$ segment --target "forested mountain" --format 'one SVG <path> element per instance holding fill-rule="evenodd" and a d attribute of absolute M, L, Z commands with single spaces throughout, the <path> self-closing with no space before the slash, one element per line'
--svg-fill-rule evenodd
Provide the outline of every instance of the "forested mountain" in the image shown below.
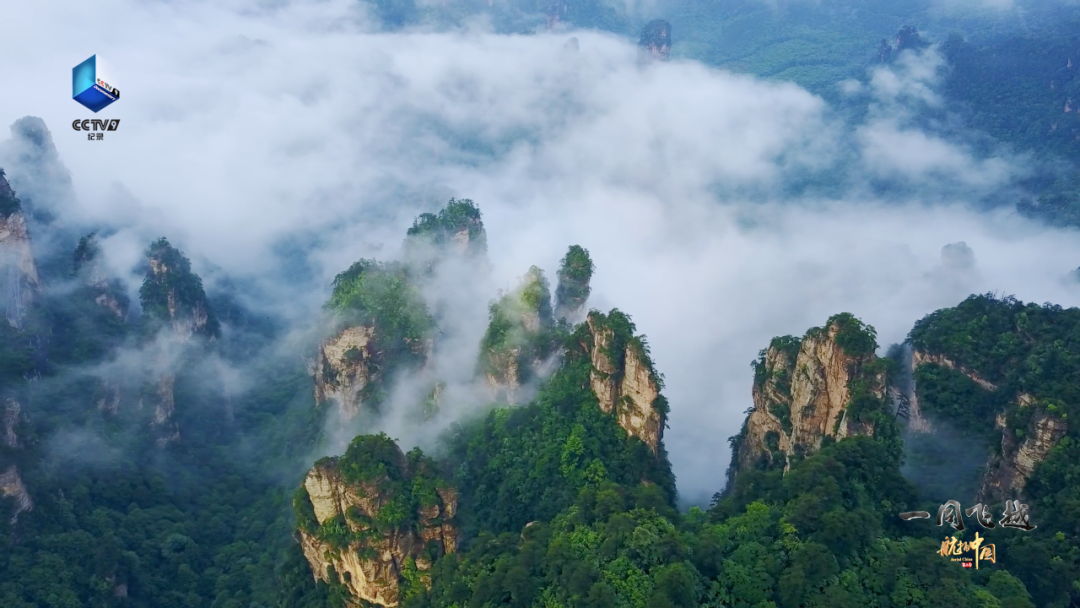
<path fill-rule="evenodd" d="M 1071 606 L 1080 598 L 1080 554 L 1075 452 L 1077 311 L 980 295 L 916 321 L 907 342 L 881 358 L 874 328 L 840 313 L 802 337 L 776 337 L 754 363 L 753 406 L 732 446 L 730 480 L 709 509 L 676 510 L 677 487 L 663 442 L 669 407 L 645 338 L 620 310 L 586 312 L 595 266 L 585 247 L 569 247 L 551 291 L 542 269 L 529 268 L 518 287 L 493 301 L 474 377 L 491 404 L 449 426 L 430 455 L 382 435 L 359 435 L 341 456 L 306 462 L 332 410 L 351 418 L 388 406 L 396 380 L 425 374 L 442 346 L 424 286 L 453 255 L 478 268 L 484 264 L 486 234 L 475 202 L 452 200 L 441 213 L 421 216 L 409 232 L 403 261 L 361 260 L 334 279 L 320 342 L 270 357 L 256 347 L 276 335 L 273 322 L 256 332 L 230 330 L 244 315 L 235 301 L 221 317 L 188 258 L 164 238 L 147 246 L 138 313 L 103 265 L 93 234 L 72 243 L 70 274 L 80 286 L 61 301 L 38 288 L 27 232 L 7 231 L 8 321 L 4 326 L 3 539 L 0 592 L 3 606 L 713 606 L 717 607 L 878 606 Z M 939 504 L 988 504 L 997 520 L 1006 500 L 1021 500 L 1035 529 L 983 528 L 969 515 L 963 532 L 934 525 Z M 975 532 L 996 548 L 996 560 L 968 570 L 938 553 L 950 535 L 970 542 Z M 448 398 L 436 377 L 409 410 L 417 425 L 436 418 Z M 257 379 L 245 392 L 228 391 L 213 370 L 231 360 Z M 20 225 L 21 205 L 6 181 L 0 181 L 8 225 Z M 957 470 L 945 438 L 962 441 L 980 455 Z M 900 512 L 932 513 L 930 520 L 901 520 Z"/>

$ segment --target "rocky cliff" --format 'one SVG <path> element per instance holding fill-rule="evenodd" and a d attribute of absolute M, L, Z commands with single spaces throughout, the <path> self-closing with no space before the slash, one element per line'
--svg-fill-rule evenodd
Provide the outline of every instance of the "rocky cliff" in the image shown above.
<path fill-rule="evenodd" d="M 9 449 L 17 449 L 20 445 L 20 441 L 18 433 L 19 427 L 22 417 L 22 409 L 18 400 L 12 397 L 8 397 L 4 402 L 3 419 L 3 440 L 2 444 Z"/>
<path fill-rule="evenodd" d="M 930 421 L 924 414 L 920 405 L 919 392 L 914 380 L 916 370 L 923 365 L 937 365 L 960 373 L 967 377 L 980 387 L 988 391 L 996 391 L 997 387 L 981 377 L 978 373 L 965 367 L 958 365 L 945 355 L 928 353 L 920 349 L 913 349 L 905 362 L 907 366 L 909 375 L 912 379 L 910 387 L 905 390 L 903 396 L 906 406 L 902 410 L 907 420 L 907 430 L 914 432 L 933 432 L 933 427 Z"/>
<path fill-rule="evenodd" d="M 876 55 L 877 62 L 884 64 L 890 63 L 894 60 L 905 50 L 920 50 L 929 46 L 929 42 L 922 37 L 914 26 L 906 25 L 899 30 L 891 42 L 886 39 L 882 39 L 879 44 Z"/>
<path fill-rule="evenodd" d="M 20 198 L 28 229 L 33 238 L 31 243 L 41 284 L 56 285 L 67 280 L 71 269 L 70 250 L 79 237 L 76 217 L 82 214 L 72 212 L 77 205 L 70 173 L 61 161 L 50 132 L 43 119 L 28 116 L 16 120 L 10 127 L 10 139 L 0 142 L 0 166 L 7 170 L 8 179 Z"/>
<path fill-rule="evenodd" d="M 438 214 L 426 213 L 419 215 L 407 232 L 405 247 L 407 263 L 429 270 L 448 253 L 460 256 L 475 257 L 486 254 L 487 248 L 486 234 L 479 209 L 472 200 L 466 199 L 456 200 L 452 198 Z"/>
<path fill-rule="evenodd" d="M 667 60 L 670 54 L 671 42 L 671 24 L 663 20 L 653 20 L 645 25 L 642 30 L 639 40 L 639 46 L 647 58 L 659 60 Z"/>
<path fill-rule="evenodd" d="M 344 329 L 335 336 L 323 342 L 317 354 L 314 371 L 315 381 L 314 386 L 316 402 L 333 401 L 337 403 L 346 418 L 351 418 L 359 412 L 363 404 L 365 391 L 373 382 L 379 382 L 377 359 L 372 342 L 375 332 L 375 327 L 361 325 Z"/>
<path fill-rule="evenodd" d="M 16 465 L 10 464 L 0 475 L 0 497 L 9 497 L 15 500 L 12 511 L 11 524 L 15 523 L 20 513 L 31 510 L 34 504 L 23 482 Z M 8 397 L 4 401 L 2 424 L 2 445 L 9 450 L 19 449 L 21 441 L 18 434 L 22 409 L 18 400 L 13 397 Z"/>
<path fill-rule="evenodd" d="M 190 261 L 178 250 L 170 245 L 166 239 L 162 238 L 152 244 L 146 252 L 148 268 L 140 293 L 144 313 L 153 321 L 168 325 L 176 337 L 185 342 L 196 335 L 214 340 L 219 334 L 219 324 L 208 304 L 201 280 L 191 269 Z"/>
<path fill-rule="evenodd" d="M 329 337 L 321 343 L 310 368 L 314 379 L 314 394 L 317 403 L 335 402 L 346 419 L 366 410 L 378 412 L 399 374 L 416 372 L 427 365 L 435 348 L 436 319 L 442 319 L 448 304 L 442 298 L 469 280 L 469 274 L 486 265 L 486 235 L 479 208 L 470 199 L 451 200 L 437 213 L 425 213 L 418 216 L 406 234 L 403 262 L 384 263 L 373 260 L 360 260 L 334 278 L 332 295 L 325 307 L 331 314 Z M 440 276 L 435 268 L 451 268 L 452 281 Z M 428 298 L 421 294 L 422 289 L 427 289 Z"/>
<path fill-rule="evenodd" d="M 1023 496 L 1026 485 L 1033 475 L 1037 465 L 1046 460 L 1050 452 L 1067 433 L 1068 427 L 1066 421 L 1047 411 L 1047 407 L 1025 394 L 1018 398 L 1016 406 L 1019 410 L 1012 416 L 1002 413 L 996 417 L 995 425 L 1002 433 L 1000 449 L 993 454 L 989 460 L 979 493 L 979 501 L 1002 502 Z M 1011 417 L 1013 424 L 1009 424 Z"/>
<path fill-rule="evenodd" d="M 103 263 L 100 249 L 94 233 L 81 238 L 74 254 L 74 272 L 95 303 L 111 312 L 118 320 L 123 321 L 127 319 L 129 308 L 129 302 L 120 283 L 116 278 L 109 275 Z"/>
<path fill-rule="evenodd" d="M 179 439 L 180 432 L 173 418 L 175 411 L 174 388 L 177 374 L 187 362 L 204 353 L 207 342 L 215 340 L 220 334 L 220 326 L 208 303 L 200 277 L 192 272 L 190 261 L 177 249 L 171 246 L 164 237 L 150 245 L 146 252 L 147 269 L 140 293 L 143 315 L 142 320 L 146 354 L 157 378 L 150 387 L 146 387 L 143 392 L 150 400 L 153 414 L 152 423 L 157 430 L 159 444 L 163 445 Z M 143 399 L 139 407 L 148 406 Z"/>
<path fill-rule="evenodd" d="M 980 501 L 1001 502 L 1021 496 L 1037 465 L 1045 460 L 1054 446 L 1067 434 L 1068 426 L 1064 419 L 1048 410 L 1047 405 L 1029 394 L 1020 393 L 1013 397 L 1004 397 L 1009 400 L 1003 411 L 996 412 L 994 428 L 1002 434 L 988 462 L 980 484 L 979 497 Z M 960 373 L 987 392 L 996 393 L 1000 387 L 982 377 L 977 371 L 958 364 L 946 355 L 929 353 L 920 349 L 914 349 L 910 361 L 911 375 L 922 366 L 935 365 Z M 913 385 L 909 398 L 908 431 L 934 434 L 934 426 L 921 410 L 918 387 Z"/>
<path fill-rule="evenodd" d="M 552 330 L 554 323 L 551 305 L 551 296 L 547 281 L 542 271 L 536 266 L 530 268 L 514 291 L 503 295 L 491 305 L 489 326 L 482 340 L 478 372 L 483 375 L 492 400 L 508 403 L 517 403 L 521 397 L 522 386 L 535 378 L 542 376 L 547 364 L 558 348 L 558 341 Z"/>
<path fill-rule="evenodd" d="M 21 513 L 32 510 L 34 506 L 33 502 L 24 484 L 17 468 L 15 465 L 11 465 L 0 474 L 0 497 L 6 497 L 14 499 L 14 506 L 10 522 L 14 524 Z"/>
<path fill-rule="evenodd" d="M 989 294 L 971 296 L 955 307 L 936 311 L 916 322 L 909 335 L 908 347 L 913 351 L 907 366 L 913 380 L 908 429 L 927 435 L 912 443 L 914 447 L 953 440 L 958 434 L 966 437 L 968 446 L 986 446 L 989 459 L 969 465 L 965 474 L 981 502 L 996 503 L 1025 496 L 1038 476 L 1041 463 L 1065 455 L 1054 449 L 1075 429 L 1069 429 L 1069 419 L 1077 415 L 1071 374 L 1080 359 L 1080 349 L 1070 337 L 1080 321 L 1076 309 L 1064 309 L 1058 306 L 1026 304 L 1011 297 L 999 298 Z M 936 447 L 910 453 L 912 462 L 928 462 L 938 456 Z M 932 471 L 936 465 L 924 464 L 926 471 Z M 1048 499 L 1045 494 L 1029 499 Z"/>
<path fill-rule="evenodd" d="M 838 440 L 850 435 L 873 435 L 876 427 L 869 412 L 884 409 L 886 397 L 886 375 L 884 366 L 874 353 L 876 346 L 873 330 L 846 313 L 831 318 L 825 327 L 810 330 L 801 340 L 790 336 L 774 339 L 755 364 L 755 380 L 752 392 L 754 405 L 735 444 L 736 457 L 732 464 L 733 472 L 764 466 L 768 468 L 781 467 L 786 472 L 794 459 L 801 458 L 818 450 L 826 438 Z"/>
<path fill-rule="evenodd" d="M 662 380 L 653 367 L 644 337 L 634 335 L 635 327 L 625 315 L 616 309 L 606 315 L 592 310 L 586 318 L 584 333 L 579 332 L 580 344 L 589 356 L 591 364 L 589 379 L 591 389 L 597 398 L 602 411 L 614 414 L 619 424 L 628 434 L 640 438 L 655 454 L 662 439 L 667 413 L 667 402 L 661 394 Z"/>
<path fill-rule="evenodd" d="M 331 336 L 320 345 L 311 368 L 314 379 L 314 392 L 317 403 L 335 402 L 347 419 L 364 409 L 378 411 L 398 374 L 420 369 L 428 362 L 434 345 L 435 323 L 420 292 L 416 274 L 410 266 L 398 263 L 382 263 L 371 260 L 360 260 L 334 279 L 332 296 L 326 307 L 333 314 Z"/>
<path fill-rule="evenodd" d="M 588 251 L 580 246 L 574 245 L 568 249 L 567 253 L 561 261 L 557 275 L 558 283 L 555 294 L 555 316 L 561 319 L 565 318 L 572 322 L 580 321 L 579 314 L 584 308 L 591 291 L 590 283 L 595 267 Z"/>
<path fill-rule="evenodd" d="M 298 515 L 300 544 L 316 578 L 333 583 L 331 569 L 353 598 L 389 607 L 397 606 L 403 594 L 431 583 L 426 573 L 436 558 L 456 550 L 457 532 L 453 521 L 457 506 L 457 493 L 435 477 L 433 464 L 416 449 L 407 456 L 385 435 L 356 437 L 343 457 L 320 460 L 308 474 L 294 502 Z"/>
<path fill-rule="evenodd" d="M 4 171 L 0 168 L 0 299 L 4 304 L 6 321 L 13 327 L 22 328 L 28 310 L 33 301 L 38 297 L 39 279 L 27 229 L 27 223 L 20 203 L 5 177 Z"/>

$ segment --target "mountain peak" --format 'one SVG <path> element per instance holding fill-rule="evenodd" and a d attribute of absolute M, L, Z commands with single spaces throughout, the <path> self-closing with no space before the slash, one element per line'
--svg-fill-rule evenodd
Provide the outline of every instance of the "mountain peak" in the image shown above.
<path fill-rule="evenodd" d="M 671 25 L 668 21 L 657 19 L 647 23 L 643 28 L 639 40 L 639 46 L 647 53 L 649 57 L 662 60 L 669 59 L 671 44 Z"/>
<path fill-rule="evenodd" d="M 754 468 L 781 468 L 786 472 L 797 461 L 819 450 L 827 440 L 834 441 L 853 435 L 874 435 L 877 429 L 873 413 L 886 408 L 886 366 L 874 355 L 877 345 L 875 332 L 852 315 L 844 313 L 830 318 L 824 327 L 812 328 L 801 338 L 786 336 L 775 338 L 754 363 L 755 377 L 752 394 L 754 404 L 739 435 L 733 438 L 734 455 L 731 466 L 732 475 Z"/>
<path fill-rule="evenodd" d="M 451 199 L 438 214 L 428 213 L 420 214 L 414 221 L 413 225 L 407 231 L 407 245 L 414 248 L 421 242 L 431 246 L 450 246 L 459 254 L 486 254 L 486 235 L 479 208 L 471 199 Z"/>
<path fill-rule="evenodd" d="M 10 128 L 13 139 L 24 144 L 21 150 L 26 156 L 25 160 L 57 160 L 59 156 L 50 132 L 43 119 L 33 116 L 26 116 L 15 121 Z"/>
<path fill-rule="evenodd" d="M 16 120 L 10 127 L 11 138 L 0 145 L 0 164 L 7 168 L 11 179 L 19 189 L 29 214 L 41 223 L 49 223 L 58 212 L 59 208 L 74 197 L 70 173 L 61 161 L 49 130 L 42 118 L 27 116 Z"/>
<path fill-rule="evenodd" d="M 584 306 L 591 292 L 590 281 L 595 270 L 595 266 L 589 254 L 588 250 L 578 245 L 571 245 L 562 260 L 557 274 L 558 280 L 555 296 L 555 315 L 559 318 L 568 318 L 575 317 Z"/>
<path fill-rule="evenodd" d="M 180 251 L 172 246 L 163 236 L 149 246 L 145 253 L 149 266 L 139 294 L 144 313 L 153 320 L 171 325 L 177 335 L 185 339 L 194 335 L 202 335 L 211 339 L 219 335 L 219 324 L 208 304 L 200 276 L 192 272 L 190 262 Z"/>

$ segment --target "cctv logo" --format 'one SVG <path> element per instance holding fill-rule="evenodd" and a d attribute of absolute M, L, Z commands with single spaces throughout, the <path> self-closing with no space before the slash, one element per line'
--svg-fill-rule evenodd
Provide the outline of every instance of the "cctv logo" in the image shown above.
<path fill-rule="evenodd" d="M 73 98 L 81 104 L 96 113 L 119 99 L 120 94 L 114 74 L 98 55 L 94 55 L 78 65 L 72 70 L 73 82 Z"/>
<path fill-rule="evenodd" d="M 81 120 L 76 119 L 72 124 L 74 130 L 91 131 L 91 130 L 98 131 L 115 131 L 120 121 L 119 119 L 102 120 L 94 119 L 85 119 Z"/>

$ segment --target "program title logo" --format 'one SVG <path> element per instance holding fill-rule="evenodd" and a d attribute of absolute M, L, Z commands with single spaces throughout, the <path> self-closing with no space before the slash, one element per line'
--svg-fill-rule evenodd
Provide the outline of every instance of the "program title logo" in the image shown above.
<path fill-rule="evenodd" d="M 72 69 L 73 99 L 95 113 L 119 100 L 120 93 L 115 74 L 108 65 L 99 56 L 94 55 Z M 100 120 L 96 119 L 76 119 L 72 124 L 74 131 L 94 131 L 87 134 L 88 140 L 103 140 L 103 131 L 115 131 L 118 127 L 119 119 Z"/>

